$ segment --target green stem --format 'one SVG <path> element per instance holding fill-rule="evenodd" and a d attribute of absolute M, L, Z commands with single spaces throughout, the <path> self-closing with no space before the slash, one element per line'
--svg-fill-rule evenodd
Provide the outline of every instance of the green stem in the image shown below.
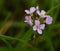
<path fill-rule="evenodd" d="M 51 51 L 55 51 L 54 50 L 50 37 L 48 37 L 48 36 L 44 34 L 43 36 L 45 39 L 47 43 L 49 43 Z"/>
<path fill-rule="evenodd" d="M 0 38 L 2 38 L 10 40 L 16 40 L 24 43 L 24 41 L 20 39 L 8 36 L 7 36 L 0 34 Z"/>
<path fill-rule="evenodd" d="M 48 14 L 53 10 L 59 7 L 60 5 L 60 4 L 59 4 L 55 6 L 49 10 L 48 10 L 47 14 Z"/>
<path fill-rule="evenodd" d="M 12 47 L 10 43 L 3 38 L 1 38 L 7 46 L 8 50 L 11 51 L 12 49 Z"/>

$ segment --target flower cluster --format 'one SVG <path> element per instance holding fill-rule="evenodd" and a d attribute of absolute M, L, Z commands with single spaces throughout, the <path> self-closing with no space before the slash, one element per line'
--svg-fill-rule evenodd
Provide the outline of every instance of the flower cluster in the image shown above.
<path fill-rule="evenodd" d="M 40 11 L 38 6 L 36 7 L 31 7 L 30 10 L 25 10 L 25 11 L 27 15 L 25 17 L 25 21 L 23 21 L 27 23 L 34 28 L 33 29 L 33 30 L 38 32 L 38 34 L 42 34 L 42 32 L 44 29 L 46 24 L 51 24 L 52 22 L 52 17 L 46 14 L 47 13 L 43 10 Z"/>

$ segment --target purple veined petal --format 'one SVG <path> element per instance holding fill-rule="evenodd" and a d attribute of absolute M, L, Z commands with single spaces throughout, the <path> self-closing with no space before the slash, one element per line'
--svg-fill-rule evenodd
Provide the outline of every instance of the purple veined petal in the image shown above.
<path fill-rule="evenodd" d="M 41 15 L 45 15 L 47 13 L 43 10 L 41 10 Z"/>
<path fill-rule="evenodd" d="M 35 20 L 35 25 L 40 25 L 40 21 L 39 20 Z"/>
<path fill-rule="evenodd" d="M 40 11 L 38 10 L 36 12 L 40 17 Z"/>
<path fill-rule="evenodd" d="M 26 14 L 30 14 L 30 11 L 29 10 L 25 10 Z"/>
<path fill-rule="evenodd" d="M 34 11 L 36 10 L 35 7 L 31 7 L 30 9 L 30 13 L 36 12 Z"/>
<path fill-rule="evenodd" d="M 37 29 L 37 32 L 40 34 L 42 34 L 42 30 L 41 29 Z"/>
<path fill-rule="evenodd" d="M 45 24 L 41 24 L 40 27 L 40 29 L 44 30 L 45 26 Z"/>
<path fill-rule="evenodd" d="M 46 16 L 46 24 L 51 24 L 52 22 L 52 17 L 48 16 L 47 18 Z"/>
<path fill-rule="evenodd" d="M 36 25 L 34 25 L 33 28 L 34 31 L 38 30 L 37 29 Z"/>

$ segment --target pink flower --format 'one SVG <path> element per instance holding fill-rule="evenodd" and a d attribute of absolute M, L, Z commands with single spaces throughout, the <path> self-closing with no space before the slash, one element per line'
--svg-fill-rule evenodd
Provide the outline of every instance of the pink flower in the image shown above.
<path fill-rule="evenodd" d="M 43 10 L 41 10 L 41 13 L 38 9 L 36 12 L 40 17 L 45 18 L 45 16 L 46 12 Z"/>
<path fill-rule="evenodd" d="M 52 22 L 52 17 L 47 15 L 46 18 L 46 24 L 51 24 Z"/>
<path fill-rule="evenodd" d="M 35 20 L 35 25 L 33 26 L 33 30 L 39 32 L 37 33 L 42 34 L 42 30 L 44 30 L 45 26 L 45 24 L 40 24 L 40 21 L 39 20 Z"/>
<path fill-rule="evenodd" d="M 24 22 L 28 23 L 31 27 L 33 25 L 32 21 L 31 16 L 27 16 L 26 15 L 25 20 Z"/>
<path fill-rule="evenodd" d="M 39 8 L 39 6 L 35 6 L 37 7 L 31 7 L 30 10 L 25 10 L 26 14 L 31 15 L 29 16 L 25 16 L 25 21 L 23 21 L 27 23 L 31 26 L 33 26 L 33 30 L 36 31 L 37 31 L 38 34 L 42 34 L 43 29 L 44 31 L 45 25 L 44 23 L 49 24 L 51 24 L 53 19 L 52 18 L 51 16 L 47 15 L 45 11 L 43 10 L 40 11 Z M 32 13 L 34 13 L 38 14 L 36 15 Z M 40 24 L 40 22 L 42 23 L 44 24 Z M 31 19 L 31 17 L 32 17 L 32 18 Z"/>
<path fill-rule="evenodd" d="M 36 8 L 35 10 L 35 7 L 31 7 L 30 10 L 25 10 L 26 14 L 33 14 L 31 13 L 35 12 Z"/>
<path fill-rule="evenodd" d="M 48 15 L 45 14 L 47 13 L 43 10 L 41 10 L 41 13 L 38 9 L 37 12 L 37 13 L 40 17 L 45 18 L 46 18 L 46 24 L 51 24 L 52 22 L 52 17 Z"/>

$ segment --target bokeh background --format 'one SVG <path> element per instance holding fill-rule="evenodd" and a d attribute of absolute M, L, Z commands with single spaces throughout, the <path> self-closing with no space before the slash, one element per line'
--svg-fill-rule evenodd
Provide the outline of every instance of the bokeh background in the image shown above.
<path fill-rule="evenodd" d="M 0 51 L 60 51 L 60 0 L 0 0 Z M 51 25 L 47 25 L 45 29 L 46 30 L 44 30 L 42 35 L 40 35 L 32 30 L 32 26 L 31 28 L 28 24 L 24 23 L 25 18 L 25 14 L 24 10 L 26 9 L 30 9 L 28 8 L 33 7 L 34 5 L 34 7 L 39 6 L 40 10 L 44 10 L 48 13 L 47 14 L 51 15 L 53 19 L 53 23 Z"/>

